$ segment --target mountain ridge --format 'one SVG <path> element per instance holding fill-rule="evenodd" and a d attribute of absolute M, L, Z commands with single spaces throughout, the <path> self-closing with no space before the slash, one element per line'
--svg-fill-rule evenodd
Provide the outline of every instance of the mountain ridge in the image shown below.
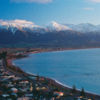
<path fill-rule="evenodd" d="M 53 21 L 48 25 L 46 27 L 37 25 L 34 23 L 33 22 L 24 20 L 17 19 L 15 20 L 0 20 L 0 29 L 7 29 L 7 30 L 9 29 L 13 32 L 11 33 L 15 33 L 17 30 L 24 31 L 33 31 L 37 32 L 35 31 L 43 32 L 44 30 L 44 33 L 50 31 L 64 31 L 68 30 L 77 31 L 82 33 L 89 32 L 96 32 L 94 31 L 99 32 L 100 30 L 100 25 L 94 25 L 90 23 L 86 23 L 76 24 L 62 24 L 58 23 L 55 21 Z"/>
<path fill-rule="evenodd" d="M 0 47 L 26 47 L 43 48 L 77 48 L 94 47 L 100 47 L 100 35 L 99 26 L 92 26 L 94 25 L 88 24 L 80 24 L 76 26 L 77 25 L 73 26 L 71 23 L 70 25 L 60 24 L 54 21 L 50 27 L 41 27 L 38 25 L 36 25 L 33 23 L 25 21 L 18 20 L 16 21 L 8 21 L 14 24 L 11 24 L 10 23 L 11 27 L 10 25 L 4 21 L 2 22 L 1 20 L 0 26 L 7 26 L 7 25 L 10 27 L 5 28 L 4 27 L 0 27 Z M 27 27 L 24 27 L 24 23 L 28 24 Z M 77 26 L 80 30 L 78 32 L 77 28 Z M 96 27 L 98 29 L 96 32 L 95 27 Z M 15 27 L 17 25 L 19 25 L 18 28 Z M 31 23 L 33 26 L 32 25 L 30 29 L 30 27 Z M 21 28 L 20 30 L 19 28 L 20 26 Z M 72 27 L 76 27 L 75 29 Z M 94 30 L 93 28 L 91 27 L 94 27 Z M 12 26 L 13 25 L 14 25 L 14 27 Z"/>

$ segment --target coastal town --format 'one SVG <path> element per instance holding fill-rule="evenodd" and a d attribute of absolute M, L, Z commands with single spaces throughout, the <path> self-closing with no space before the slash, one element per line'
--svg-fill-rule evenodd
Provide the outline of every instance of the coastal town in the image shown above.
<path fill-rule="evenodd" d="M 32 73 L 27 73 L 20 69 L 19 67 L 15 66 L 11 63 L 11 59 L 13 58 L 17 58 L 26 57 L 26 55 L 25 50 L 23 54 L 23 52 L 17 52 L 12 55 L 10 53 L 10 55 L 3 51 L 3 52 L 0 53 L 0 100 L 100 100 L 100 96 L 98 95 L 93 94 L 85 92 L 84 88 L 83 87 L 81 91 L 77 90 L 75 86 L 74 86 L 71 88 L 63 86 L 55 81 L 56 80 L 49 79 L 51 78 L 43 77 L 38 75 L 30 74 Z M 32 51 L 35 52 L 37 51 Z"/>

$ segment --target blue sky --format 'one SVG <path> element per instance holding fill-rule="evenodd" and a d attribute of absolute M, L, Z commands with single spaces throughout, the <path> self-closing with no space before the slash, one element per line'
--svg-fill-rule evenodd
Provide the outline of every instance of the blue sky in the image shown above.
<path fill-rule="evenodd" d="M 39 25 L 46 25 L 50 23 L 52 21 L 57 21 L 57 22 L 66 24 L 67 23 L 77 24 L 82 23 L 87 23 L 100 24 L 100 0 L 0 0 L 0 19 L 7 20 L 23 19 L 26 20 L 31 21 Z"/>

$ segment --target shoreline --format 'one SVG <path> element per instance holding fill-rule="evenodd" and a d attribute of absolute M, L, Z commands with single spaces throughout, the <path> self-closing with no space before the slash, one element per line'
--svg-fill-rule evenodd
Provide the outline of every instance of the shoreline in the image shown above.
<path fill-rule="evenodd" d="M 66 88 L 72 89 L 73 88 L 69 86 L 65 84 L 64 84 L 57 80 L 52 78 L 49 78 L 55 81 L 57 83 L 61 85 Z M 95 95 L 100 96 L 99 94 L 88 91 L 85 91 L 85 93 L 87 93 Z M 82 90 L 77 88 L 76 87 L 77 91 L 81 91 Z"/>
<path fill-rule="evenodd" d="M 64 89 L 65 90 L 72 90 L 72 87 L 68 86 L 69 85 L 64 85 L 64 84 L 56 80 L 51 78 L 46 78 L 49 80 L 53 82 L 54 82 L 55 85 L 59 87 Z M 96 97 L 100 99 L 100 95 L 98 94 L 86 91 L 85 90 L 85 94 L 88 96 L 93 97 L 97 98 Z M 82 91 L 80 89 L 76 88 L 76 92 L 80 93 Z"/>
<path fill-rule="evenodd" d="M 33 54 L 40 53 L 53 52 L 68 51 L 71 50 L 80 50 L 93 49 L 100 49 L 100 47 L 86 47 L 88 48 L 84 47 L 86 48 L 62 48 L 56 49 L 52 48 L 50 49 L 46 49 L 34 52 L 35 51 L 27 53 L 28 55 Z"/>
<path fill-rule="evenodd" d="M 52 81 L 52 82 L 55 86 L 65 89 L 63 90 L 67 90 L 71 91 L 72 89 L 72 87 L 71 87 L 66 84 L 64 84 L 55 79 L 44 76 L 42 76 L 48 80 L 48 81 Z M 74 50 L 88 49 L 99 49 L 97 48 L 82 48 L 78 49 L 79 48 L 75 49 L 70 49 L 56 50 L 49 50 L 43 51 L 39 52 L 41 51 L 36 52 L 32 52 L 26 53 L 29 55 L 27 56 L 28 58 L 30 54 L 42 53 L 49 52 L 55 52 L 59 51 L 57 52 L 61 51 Z M 91 96 L 91 97 L 95 97 L 100 98 L 100 95 L 95 93 L 93 93 L 89 91 L 85 91 L 85 94 Z M 11 60 L 11 65 L 14 65 L 16 68 L 16 64 L 14 64 L 12 63 L 14 59 L 15 60 L 20 58 L 15 58 L 13 59 L 9 59 Z M 23 71 L 24 70 L 19 67 L 21 66 L 18 66 L 23 72 L 27 74 L 30 74 L 28 73 L 35 75 L 34 73 L 30 73 L 29 71 L 29 73 L 27 72 Z M 77 88 L 76 89 L 76 90 L 79 94 L 81 91 L 81 90 Z M 24 57 L 20 59 L 26 58 Z M 40 77 L 42 77 L 41 75 Z"/>

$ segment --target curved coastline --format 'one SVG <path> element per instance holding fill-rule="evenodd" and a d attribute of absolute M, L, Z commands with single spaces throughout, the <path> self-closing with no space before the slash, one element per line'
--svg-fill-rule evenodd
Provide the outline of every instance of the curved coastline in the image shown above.
<path fill-rule="evenodd" d="M 65 90 L 72 90 L 72 87 L 68 86 L 69 85 L 64 85 L 64 84 L 52 78 L 46 78 L 49 80 L 53 82 L 56 86 L 64 89 Z M 98 98 L 100 99 L 100 95 L 98 94 L 86 91 L 85 90 L 85 94 L 88 96 Z M 76 89 L 76 92 L 80 93 L 82 91 L 80 89 Z"/>
<path fill-rule="evenodd" d="M 73 88 L 69 86 L 65 84 L 64 84 L 59 81 L 55 79 L 51 78 L 52 79 L 59 84 L 67 88 L 71 89 Z M 88 91 L 84 91 L 87 93 L 88 93 L 100 96 L 99 94 Z M 78 91 L 80 91 L 82 90 L 77 88 Z"/>
<path fill-rule="evenodd" d="M 60 82 L 58 80 L 52 78 L 49 78 L 50 77 L 42 76 L 44 77 L 50 81 L 52 81 L 55 85 L 64 89 L 64 90 L 68 90 L 69 89 L 69 90 L 72 90 L 72 87 L 69 86 Z M 50 50 L 50 51 L 48 50 L 47 51 L 41 51 L 41 52 L 29 52 L 28 55 L 30 55 L 30 54 L 35 54 L 35 53 L 43 53 L 43 52 L 57 52 L 57 51 L 67 51 L 67 50 L 80 50 L 80 49 L 64 49 L 64 50 Z M 100 95 L 89 91 L 85 91 L 86 94 L 90 96 L 97 97 L 97 98 L 100 98 Z M 15 59 L 12 59 L 11 63 L 12 62 L 12 65 L 16 66 L 16 64 L 15 63 L 13 63 L 13 60 L 15 60 Z M 77 92 L 80 92 L 82 90 L 78 89 L 78 88 L 76 89 Z M 83 49 L 92 49 L 92 48 L 83 48 Z M 33 73 L 30 73 L 30 71 L 28 74 L 30 73 L 30 74 L 33 74 Z M 95 49 L 94 47 L 93 49 Z M 18 59 L 17 57 L 16 59 Z M 21 59 L 23 59 L 22 57 Z M 20 66 L 19 67 L 21 68 Z M 27 73 L 27 72 L 24 72 Z M 81 49 L 82 50 L 82 49 Z M 29 56 L 28 56 L 29 57 Z M 23 70 L 23 69 L 22 70 Z"/>

